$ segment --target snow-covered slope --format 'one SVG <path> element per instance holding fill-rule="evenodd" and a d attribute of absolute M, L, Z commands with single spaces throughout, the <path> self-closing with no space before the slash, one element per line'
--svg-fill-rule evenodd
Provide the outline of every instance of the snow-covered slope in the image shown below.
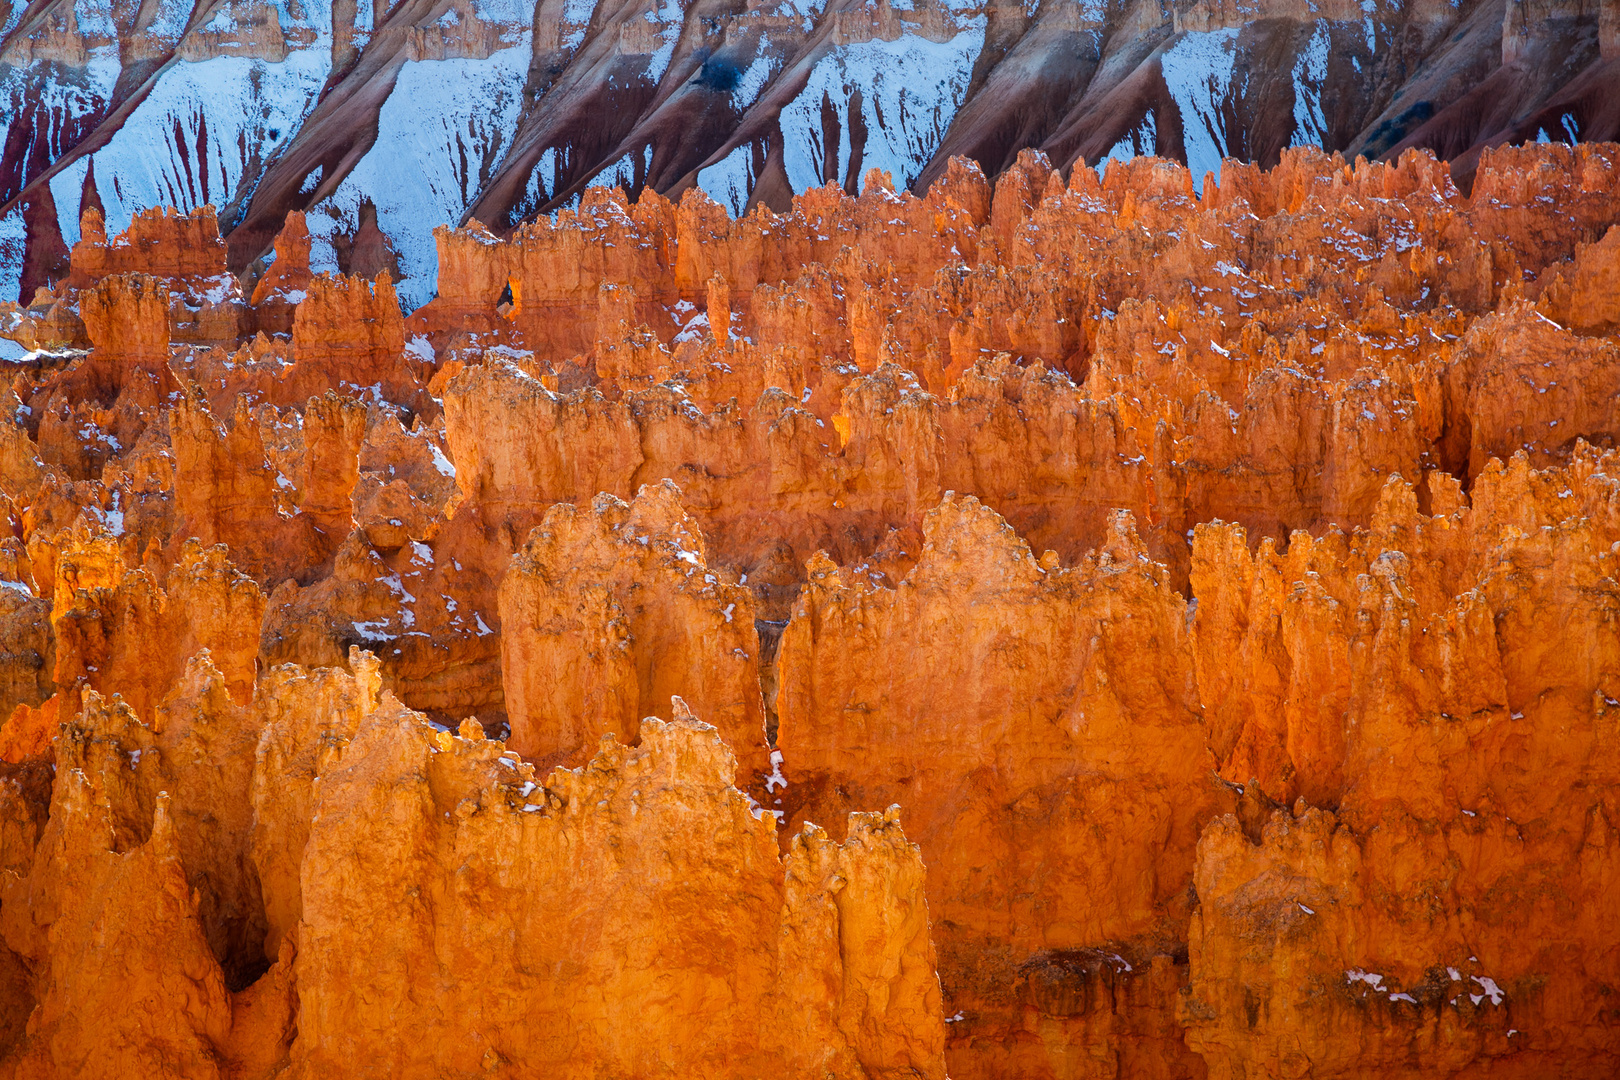
<path fill-rule="evenodd" d="M 459 221 L 502 156 L 518 120 L 529 54 L 526 34 L 517 44 L 497 50 L 485 59 L 456 58 L 406 62 L 379 114 L 376 140 L 336 189 L 314 206 L 307 219 L 313 237 L 311 269 L 334 271 L 340 269 L 333 235 L 353 234 L 359 228 L 361 204 L 370 199 L 376 209 L 378 225 L 396 252 L 402 302 L 414 308 L 433 296 L 437 258 L 431 230 L 434 224 Z"/>
<path fill-rule="evenodd" d="M 959 0 L 203 0 L 144 0 L 38 0 L 7 7 L 0 45 L 0 299 L 30 293 L 62 270 L 83 208 L 99 205 L 115 230 L 146 205 L 217 206 L 235 270 L 257 274 L 288 210 L 307 210 L 317 269 L 390 271 L 409 306 L 434 294 L 434 225 L 476 217 L 497 230 L 572 203 L 590 182 L 678 193 L 696 184 L 736 214 L 828 181 L 856 191 L 870 168 L 886 170 L 897 184 L 925 188 L 954 153 L 976 157 L 992 175 L 1033 145 L 1062 166 L 1150 152 L 1186 160 L 1200 179 L 1228 156 L 1273 163 L 1283 147 L 1305 143 L 1378 157 L 1421 145 L 1450 158 L 1465 185 L 1480 147 L 1509 139 L 1615 139 L 1620 119 L 1620 0 L 1333 0 L 1026 0 L 1022 5 Z"/>

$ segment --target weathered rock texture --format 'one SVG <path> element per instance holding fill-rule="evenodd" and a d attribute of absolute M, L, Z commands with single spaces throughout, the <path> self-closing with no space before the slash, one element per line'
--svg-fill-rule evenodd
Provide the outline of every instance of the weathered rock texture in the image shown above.
<path fill-rule="evenodd" d="M 769 772 L 752 593 L 744 586 L 718 578 L 708 567 L 701 533 L 679 504 L 679 490 L 668 479 L 656 488 L 645 488 L 629 506 L 608 493 L 598 497 L 588 510 L 558 502 L 511 562 L 501 587 L 502 659 L 511 746 L 530 760 L 546 764 L 570 762 L 592 749 L 605 732 L 636 739 L 641 716 L 678 688 L 703 715 L 712 717 L 725 740 L 743 754 L 754 776 Z M 571 670 L 571 677 L 559 681 L 556 671 Z"/>
<path fill-rule="evenodd" d="M 959 158 L 920 196 L 875 175 L 858 198 L 827 187 L 737 219 L 704 195 L 589 189 L 574 209 L 499 237 L 480 227 L 441 230 L 438 299 L 402 317 L 379 235 L 355 240 L 347 275 L 312 272 L 308 222 L 291 216 L 251 297 L 229 273 L 215 214 L 151 213 L 111 240 L 92 211 L 64 276 L 0 322 L 15 348 L 0 413 L 0 1077 L 650 1076 L 900 1078 L 1612 1077 L 1620 1067 L 1620 725 L 1620 146 L 1492 149 L 1461 194 L 1447 165 L 1416 151 L 1376 164 L 1290 149 L 1270 172 L 1232 161 L 1201 192 L 1185 167 L 1153 158 L 1066 171 L 1025 152 L 994 182 Z M 420 55 L 461 56 L 480 40 L 413 37 Z"/>
<path fill-rule="evenodd" d="M 1430 477 L 1431 513 L 1422 512 L 1411 484 L 1391 477 L 1370 527 L 1350 535 L 1296 536 L 1282 556 L 1266 541 L 1252 558 L 1236 526 L 1200 525 L 1194 544 L 1194 581 L 1206 582 L 1197 617 L 1211 648 L 1198 662 L 1227 693 L 1210 695 L 1211 722 L 1229 775 L 1251 777 L 1252 817 L 1211 825 L 1200 841 L 1195 878 L 1202 908 L 1193 921 L 1189 1039 L 1219 1076 L 1242 1076 L 1250 1061 L 1335 1075 L 1358 1069 L 1392 1076 L 1451 1070 L 1497 1056 L 1529 1075 L 1557 1071 L 1563 1061 L 1610 1062 L 1604 992 L 1613 955 L 1614 798 L 1620 767 L 1611 749 L 1620 694 L 1620 640 L 1611 629 L 1620 601 L 1613 574 L 1617 532 L 1615 458 L 1579 441 L 1568 466 L 1534 470 L 1525 453 L 1486 465 L 1462 506 L 1452 478 Z M 1300 1028 L 1332 1030 L 1343 1041 L 1314 1048 L 1299 1043 Z"/>
<path fill-rule="evenodd" d="M 1570 143 L 1620 138 L 1620 6 L 1613 0 L 1054 0 L 1037 3 L 942 0 L 789 2 L 412 0 L 404 3 L 147 0 L 81 10 L 75 0 L 18 1 L 0 31 L 0 299 L 25 301 L 60 277 L 90 209 L 117 232 L 154 205 L 218 206 L 232 271 L 273 279 L 253 326 L 285 332 L 286 297 L 304 287 L 280 265 L 295 252 L 325 271 L 373 277 L 386 270 L 409 308 L 434 295 L 434 227 L 482 221 L 503 235 L 540 214 L 575 205 L 590 184 L 679 196 L 697 187 L 736 213 L 760 203 L 785 212 L 794 195 L 827 183 L 856 195 L 873 167 L 920 194 L 965 154 L 993 178 L 1035 148 L 1063 167 L 1151 153 L 1186 162 L 1197 185 L 1228 155 L 1271 168 L 1288 147 L 1311 146 L 1391 162 L 1413 147 L 1452 161 L 1464 190 L 1491 148 L 1540 140 Z M 289 213 L 308 216 L 288 235 Z"/>
<path fill-rule="evenodd" d="M 1187 610 L 1161 565 L 1147 559 L 1126 512 L 1119 512 L 1101 551 L 1066 569 L 1051 552 L 1040 562 L 1002 519 L 975 499 L 949 495 L 926 517 L 917 565 L 893 587 L 876 584 L 860 568 L 842 574 L 824 555 L 816 557 L 779 649 L 778 744 L 788 767 L 784 803 L 793 819 L 840 821 L 846 808 L 893 801 L 906 806 L 912 830 L 929 852 L 929 893 L 942 933 L 944 983 L 953 1000 L 973 1005 L 962 1029 L 1020 1033 L 984 1047 L 956 1073 L 1021 1076 L 1049 1070 L 1051 1044 L 1114 1050 L 1124 1076 L 1191 1070 L 1197 1066 L 1162 1013 L 1174 999 L 1176 962 L 1191 896 L 1187 886 L 1200 827 L 1234 805 L 1216 776 L 1196 701 Z M 1122 976 L 1147 1009 L 1110 1009 L 1105 985 Z"/>
<path fill-rule="evenodd" d="M 730 785 L 735 763 L 714 729 L 680 716 L 671 724 L 649 719 L 635 751 L 607 739 L 587 766 L 534 783 L 532 769 L 492 741 L 438 734 L 385 696 L 320 783 L 301 869 L 303 909 L 296 966 L 299 1034 L 292 1051 L 291 1076 L 350 1074 L 358 1054 L 367 1074 L 426 1076 L 502 1072 L 566 1077 L 810 1075 L 944 1078 L 943 1023 L 918 850 L 904 839 L 892 815 L 855 815 L 842 845 L 810 826 L 780 856 L 774 823 Z M 480 1004 L 463 1022 L 445 1014 L 474 970 Z M 400 1027 L 443 1031 L 436 1039 L 400 1039 Z M 358 924 L 376 928 L 357 943 Z M 433 973 L 415 970 L 431 957 Z"/>

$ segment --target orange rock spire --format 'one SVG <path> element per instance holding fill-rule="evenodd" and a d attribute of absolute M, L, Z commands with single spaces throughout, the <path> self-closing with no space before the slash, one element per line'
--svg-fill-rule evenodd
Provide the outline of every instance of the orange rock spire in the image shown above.
<path fill-rule="evenodd" d="M 388 278 L 310 274 L 306 224 L 291 217 L 250 301 L 224 266 L 214 213 L 149 213 L 112 240 L 89 213 L 70 275 L 0 321 L 20 347 L 0 400 L 0 1077 L 836 1076 L 839 1080 L 1614 1075 L 1620 1051 L 1608 995 L 1618 979 L 1620 612 L 1620 317 L 1611 303 L 1620 230 L 1620 147 L 1539 145 L 1485 151 L 1467 196 L 1427 154 L 1372 164 L 1291 148 L 1272 171 L 1229 162 L 1210 184 L 1155 158 L 1062 170 L 1028 152 L 994 184 L 959 160 L 921 197 L 872 176 L 858 198 L 827 187 L 734 220 L 707 197 L 588 191 L 577 207 L 499 236 L 478 224 L 439 230 L 439 297 L 405 317 Z"/>

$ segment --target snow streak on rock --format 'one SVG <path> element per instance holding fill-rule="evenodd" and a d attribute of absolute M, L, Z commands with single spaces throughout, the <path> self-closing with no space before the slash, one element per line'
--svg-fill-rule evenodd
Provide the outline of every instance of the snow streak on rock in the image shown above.
<path fill-rule="evenodd" d="M 985 20 L 981 15 L 945 43 L 905 35 L 893 41 L 874 40 L 836 48 L 816 64 L 805 87 L 780 114 L 787 175 L 795 191 L 817 186 L 828 180 L 848 181 L 855 150 L 851 119 L 859 118 L 865 134 L 858 172 L 875 167 L 891 172 L 895 186 L 908 186 L 929 162 L 962 102 L 974 62 L 983 46 Z M 829 104 L 837 119 L 838 146 L 826 146 L 823 110 Z M 835 174 L 822 175 L 831 150 L 835 156 Z"/>
<path fill-rule="evenodd" d="M 684 14 L 678 0 L 663 0 L 657 12 L 649 11 L 643 16 L 648 22 L 658 26 L 658 45 L 650 57 L 646 78 L 653 84 L 659 83 L 667 70 L 683 26 Z"/>
<path fill-rule="evenodd" d="M 1118 160 L 1127 161 L 1136 156 L 1151 155 L 1157 153 L 1157 129 L 1154 111 L 1149 109 L 1140 124 L 1125 135 L 1096 165 L 1099 175 L 1104 171 L 1109 160 Z"/>
<path fill-rule="evenodd" d="M 1228 28 L 1207 33 L 1189 32 L 1160 57 L 1164 81 L 1181 114 L 1187 165 L 1200 192 L 1207 172 L 1219 178 L 1221 162 L 1228 154 L 1228 136 L 1223 108 L 1228 104 L 1239 29 Z"/>
<path fill-rule="evenodd" d="M 50 179 L 50 188 L 56 209 L 58 227 L 65 244 L 70 247 L 80 238 L 79 219 L 79 209 L 81 194 L 90 162 L 89 157 L 81 157 L 71 163 Z"/>
<path fill-rule="evenodd" d="M 16 295 L 19 288 L 21 268 L 24 260 L 26 236 L 22 212 L 19 207 L 0 219 L 0 296 Z"/>
<path fill-rule="evenodd" d="M 628 192 L 634 190 L 644 182 L 650 168 L 653 151 L 651 143 L 643 146 L 641 150 L 628 152 L 599 172 L 593 179 L 593 184 L 597 186 L 619 186 Z"/>
<path fill-rule="evenodd" d="M 567 30 L 562 39 L 562 49 L 570 51 L 577 48 L 583 41 L 594 11 L 592 0 L 565 0 L 562 21 Z"/>
<path fill-rule="evenodd" d="M 774 56 L 765 51 L 769 43 L 768 36 L 762 35 L 759 47 L 761 52 L 740 75 L 730 94 L 732 106 L 740 114 L 755 102 L 766 85 L 777 72 L 780 65 Z"/>
<path fill-rule="evenodd" d="M 531 170 L 524 191 L 514 210 L 514 215 L 523 218 L 530 217 L 543 205 L 550 201 L 554 193 L 560 188 L 569 164 L 567 149 L 553 146 L 544 150 Z"/>
<path fill-rule="evenodd" d="M 54 61 L 5 68 L 0 78 L 0 126 L 3 130 L 6 161 L 0 199 L 13 197 L 26 179 L 30 179 L 64 154 L 83 133 L 81 128 L 107 107 L 119 69 L 116 47 L 98 48 L 84 67 L 73 67 Z M 13 13 L 20 12 L 24 5 L 15 3 Z"/>
<path fill-rule="evenodd" d="M 1290 146 L 1323 145 L 1327 135 L 1325 118 L 1322 106 L 1322 95 L 1327 76 L 1327 61 L 1331 41 L 1326 23 L 1316 23 L 1307 46 L 1297 56 L 1292 72 L 1295 101 L 1294 110 L 1295 124 Z"/>
<path fill-rule="evenodd" d="M 279 59 L 248 55 L 219 55 L 199 60 L 176 59 L 158 74 L 155 83 L 101 148 L 72 162 L 50 180 L 60 231 L 69 245 L 77 239 L 81 189 L 92 162 L 109 229 L 123 230 L 139 210 L 162 204 L 188 210 L 210 203 L 222 210 L 245 203 L 272 157 L 295 136 L 330 73 L 332 15 L 329 0 L 292 5 L 260 7 L 258 14 L 270 18 L 268 44 Z M 120 71 L 116 45 L 96 48 L 85 70 L 67 69 L 69 76 L 49 87 L 56 99 L 45 106 L 53 111 L 52 138 L 79 117 L 105 107 Z M 241 5 L 224 5 L 199 31 L 218 53 L 261 51 L 267 43 L 243 32 Z M 157 5 L 140 35 L 147 48 L 179 42 L 191 8 L 173 1 Z M 90 8 L 93 25 L 112 27 L 111 16 Z M 86 31 L 86 5 L 75 8 L 80 32 Z M 14 113 L 12 124 L 27 123 L 27 117 Z M 13 69 L 9 78 L 34 69 Z"/>
<path fill-rule="evenodd" d="M 197 63 L 178 62 L 168 69 L 110 142 L 93 157 L 109 230 L 124 230 L 138 211 L 156 205 L 169 205 L 187 211 L 210 203 L 221 209 L 245 197 L 271 155 L 295 133 L 330 71 L 330 52 L 311 49 L 293 52 L 281 63 L 236 57 L 221 57 Z"/>
<path fill-rule="evenodd" d="M 438 256 L 431 230 L 437 223 L 458 222 L 503 155 L 517 123 L 530 52 L 527 32 L 518 45 L 496 51 L 485 60 L 457 59 L 406 62 L 392 92 L 381 110 L 376 142 L 335 191 L 308 215 L 313 240 L 311 264 L 316 271 L 338 269 L 330 238 L 339 230 L 351 234 L 358 226 L 361 203 L 369 198 L 376 207 L 378 224 L 397 254 L 402 278 L 397 288 L 401 301 L 413 309 L 434 296 Z"/>
<path fill-rule="evenodd" d="M 745 143 L 737 146 L 720 161 L 700 171 L 697 178 L 698 186 L 715 201 L 726 207 L 733 217 L 741 216 L 747 204 L 757 178 L 755 163 L 756 144 Z"/>

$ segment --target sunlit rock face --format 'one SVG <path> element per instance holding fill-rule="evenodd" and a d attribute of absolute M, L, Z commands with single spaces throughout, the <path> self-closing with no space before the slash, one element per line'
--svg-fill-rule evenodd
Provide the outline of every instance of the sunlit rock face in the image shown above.
<path fill-rule="evenodd" d="M 1312 0 L 1007 0 L 778 0 L 720 5 L 669 0 L 305 0 L 150 0 L 142 4 L 44 0 L 0 8 L 0 299 L 24 301 L 62 276 L 85 210 L 95 208 L 115 235 L 151 206 L 217 207 L 232 272 L 246 275 L 247 292 L 286 252 L 274 246 L 289 212 L 305 212 L 314 270 L 374 277 L 386 270 L 407 311 L 434 296 L 438 259 L 432 229 L 477 220 L 503 235 L 540 214 L 575 206 L 588 185 L 654 190 L 675 200 L 695 186 L 736 215 L 759 203 L 784 212 L 793 196 L 829 182 L 856 195 L 873 167 L 921 195 L 961 154 L 994 179 L 1026 149 L 1039 149 L 1060 167 L 1154 154 L 1187 163 L 1196 187 L 1229 156 L 1272 168 L 1287 147 L 1310 146 L 1387 161 L 1414 147 L 1454 161 L 1453 177 L 1466 192 L 1487 147 L 1538 140 L 1570 143 L 1620 138 L 1620 13 L 1611 0 Z"/>
<path fill-rule="evenodd" d="M 322 270 L 314 210 L 278 221 L 269 271 L 244 283 L 214 209 L 144 211 L 121 233 L 93 208 L 52 287 L 0 310 L 7 374 L 0 419 L 0 1077 L 805 1076 L 819 1079 L 1612 1076 L 1620 1067 L 1611 989 L 1620 981 L 1620 742 L 1620 338 L 1620 145 L 1498 147 L 1480 155 L 1466 195 L 1446 163 L 1414 149 L 1388 164 L 1289 148 L 1271 170 L 1229 159 L 1214 179 L 1158 157 L 1066 169 L 1026 149 L 995 180 L 957 156 L 917 195 L 875 170 L 858 196 L 830 184 L 738 216 L 703 192 L 588 188 L 575 206 L 499 235 L 482 225 L 437 228 L 434 298 L 403 315 L 396 268 Z M 415 63 L 480 62 L 506 46 L 456 12 L 408 41 Z M 1180 10 L 1177 34 L 1218 34 L 1237 17 Z M 327 44 L 356 73 L 382 32 Z"/>

